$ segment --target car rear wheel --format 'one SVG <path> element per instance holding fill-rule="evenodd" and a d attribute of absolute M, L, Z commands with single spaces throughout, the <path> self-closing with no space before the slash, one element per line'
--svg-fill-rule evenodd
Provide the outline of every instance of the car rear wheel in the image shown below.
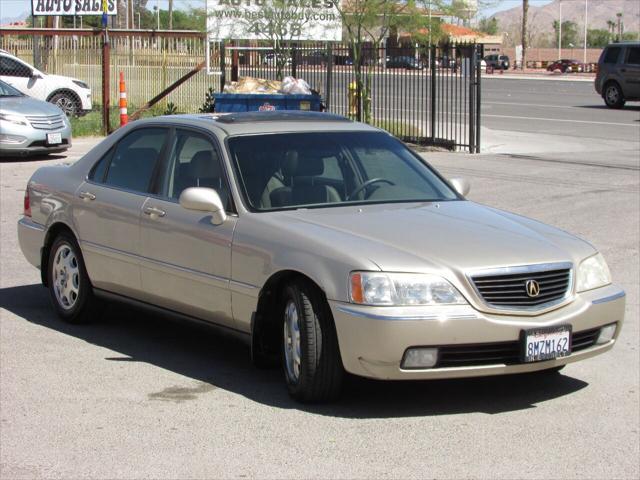
<path fill-rule="evenodd" d="M 64 320 L 70 323 L 85 323 L 93 319 L 97 314 L 97 300 L 94 296 L 80 250 L 74 238 L 69 233 L 62 233 L 54 240 L 49 252 L 47 270 L 47 277 L 50 296 L 53 305 L 58 315 Z"/>
<path fill-rule="evenodd" d="M 68 117 L 73 116 L 78 116 L 81 110 L 81 106 L 78 99 L 74 95 L 69 93 L 62 92 L 56 94 L 52 96 L 49 102 L 59 107 Z"/>
<path fill-rule="evenodd" d="M 611 82 L 606 85 L 603 93 L 603 97 L 607 106 L 610 108 L 619 109 L 623 107 L 625 103 L 625 100 L 621 89 L 619 85 L 615 82 Z"/>
<path fill-rule="evenodd" d="M 341 391 L 344 373 L 339 351 L 335 327 L 331 313 L 326 301 L 318 288 L 307 281 L 290 282 L 284 289 L 280 311 L 282 316 L 283 331 L 282 358 L 285 378 L 291 397 L 303 402 L 322 402 L 337 398 Z"/>

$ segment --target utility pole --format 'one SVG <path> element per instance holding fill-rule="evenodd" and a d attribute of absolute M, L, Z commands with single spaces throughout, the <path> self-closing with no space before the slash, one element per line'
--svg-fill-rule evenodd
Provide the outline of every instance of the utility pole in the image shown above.
<path fill-rule="evenodd" d="M 559 61 L 562 57 L 561 53 L 562 49 L 562 1 L 560 0 L 559 3 L 559 14 L 558 35 L 558 59 Z"/>
<path fill-rule="evenodd" d="M 522 30 L 522 36 L 521 40 L 522 48 L 522 59 L 521 70 L 524 70 L 526 63 L 526 53 L 528 45 L 527 44 L 527 26 L 528 18 L 529 0 L 523 0 Z"/>
<path fill-rule="evenodd" d="M 168 10 L 169 20 L 168 29 L 171 30 L 173 29 L 173 17 L 172 19 L 173 11 L 173 0 L 168 0 Z"/>
<path fill-rule="evenodd" d="M 587 44 L 588 22 L 588 0 L 585 0 L 585 4 L 584 25 L 584 32 L 583 53 L 583 63 L 586 64 L 587 60 Z"/>

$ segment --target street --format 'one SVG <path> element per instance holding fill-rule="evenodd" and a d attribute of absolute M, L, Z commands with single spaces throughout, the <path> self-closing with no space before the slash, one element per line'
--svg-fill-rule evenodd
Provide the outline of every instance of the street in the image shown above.
<path fill-rule="evenodd" d="M 532 217 L 585 238 L 605 255 L 615 282 L 627 291 L 626 317 L 621 336 L 610 353 L 569 365 L 557 376 L 531 375 L 423 382 L 382 382 L 351 378 L 342 399 L 331 405 L 300 405 L 289 398 L 280 370 L 258 370 L 251 365 L 247 348 L 202 327 L 116 305 L 109 306 L 100 322 L 81 327 L 59 321 L 50 305 L 47 290 L 40 285 L 40 273 L 24 260 L 17 243 L 16 224 L 22 213 L 24 188 L 32 172 L 41 166 L 76 160 L 100 139 L 76 139 L 69 153 L 48 159 L 2 160 L 0 173 L 0 478 L 483 478 L 638 478 L 640 474 L 640 282 L 640 104 L 630 104 L 620 112 L 605 109 L 591 82 L 501 79 L 483 79 L 483 154 L 422 153 L 426 159 L 447 177 L 462 176 L 472 181 L 470 200 Z"/>

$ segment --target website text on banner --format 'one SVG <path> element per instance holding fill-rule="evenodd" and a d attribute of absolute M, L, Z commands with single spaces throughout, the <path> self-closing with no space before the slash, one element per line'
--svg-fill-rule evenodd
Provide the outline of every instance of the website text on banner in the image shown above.
<path fill-rule="evenodd" d="M 210 41 L 230 39 L 239 40 L 267 40 L 276 38 L 289 41 L 313 40 L 322 41 L 342 41 L 342 21 L 334 0 L 207 0 L 207 30 Z"/>

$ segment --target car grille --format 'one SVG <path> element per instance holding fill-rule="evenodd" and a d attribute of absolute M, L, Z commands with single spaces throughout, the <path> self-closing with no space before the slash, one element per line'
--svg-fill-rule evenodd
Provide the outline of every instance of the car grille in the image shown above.
<path fill-rule="evenodd" d="M 26 119 L 30 122 L 32 127 L 36 129 L 45 130 L 55 130 L 60 129 L 64 127 L 64 121 L 62 115 L 53 115 L 49 116 L 26 116 Z"/>
<path fill-rule="evenodd" d="M 560 268 L 559 269 L 511 274 L 485 275 L 478 275 L 471 278 L 476 289 L 482 298 L 488 305 L 500 308 L 511 307 L 524 309 L 538 307 L 556 302 L 564 298 L 568 291 L 571 281 L 571 268 Z M 535 296 L 530 296 L 527 291 L 527 284 L 528 280 L 534 280 L 539 286 L 539 293 Z"/>
<path fill-rule="evenodd" d="M 521 363 L 521 343 L 517 341 L 503 342 L 477 344 L 455 345 L 439 347 L 439 357 L 436 368 L 457 367 L 475 366 L 501 364 L 511 365 Z M 601 328 L 597 328 L 573 333 L 571 337 L 572 347 L 572 353 L 592 347 L 595 343 Z"/>

